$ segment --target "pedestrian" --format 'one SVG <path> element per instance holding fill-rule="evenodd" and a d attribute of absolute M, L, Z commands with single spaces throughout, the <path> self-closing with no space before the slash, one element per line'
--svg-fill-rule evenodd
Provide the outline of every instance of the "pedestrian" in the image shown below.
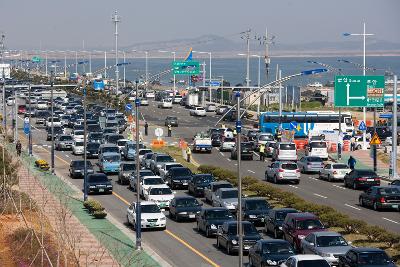
<path fill-rule="evenodd" d="M 18 140 L 16 144 L 16 149 L 18 157 L 19 156 L 21 155 L 21 151 L 22 147 L 21 142 Z"/>
<path fill-rule="evenodd" d="M 145 136 L 148 136 L 148 124 L 146 120 L 144 127 L 145 127 Z"/>
<path fill-rule="evenodd" d="M 168 137 L 171 137 L 172 129 L 172 128 L 171 124 L 168 124 Z"/>
<path fill-rule="evenodd" d="M 282 137 L 282 133 L 279 129 L 278 131 L 277 136 L 277 141 L 280 142 L 281 142 Z"/>
<path fill-rule="evenodd" d="M 350 138 L 350 141 L 351 151 L 354 151 L 355 149 L 355 137 L 354 136 Z"/>
<path fill-rule="evenodd" d="M 348 160 L 348 164 L 351 170 L 354 170 L 356 162 L 356 159 L 354 157 L 350 156 Z"/>
<path fill-rule="evenodd" d="M 260 157 L 260 161 L 263 161 L 264 163 L 265 157 L 265 144 L 260 144 L 259 151 Z"/>
<path fill-rule="evenodd" d="M 191 150 L 189 146 L 187 146 L 186 151 L 187 158 L 187 162 L 190 162 L 191 158 Z"/>

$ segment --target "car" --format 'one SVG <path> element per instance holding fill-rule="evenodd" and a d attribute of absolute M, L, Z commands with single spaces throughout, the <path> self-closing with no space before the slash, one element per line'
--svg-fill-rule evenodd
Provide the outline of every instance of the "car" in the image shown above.
<path fill-rule="evenodd" d="M 214 197 L 213 198 L 212 206 L 217 207 L 224 207 L 228 209 L 233 213 L 237 211 L 236 210 L 238 202 L 238 189 L 236 188 L 219 188 L 215 193 Z"/>
<path fill-rule="evenodd" d="M 161 164 L 161 166 L 158 170 L 160 176 L 165 180 L 166 175 L 167 175 L 169 170 L 174 167 L 183 167 L 183 165 L 179 163 L 173 162 L 169 162 Z"/>
<path fill-rule="evenodd" d="M 99 163 L 98 163 L 100 171 L 106 174 L 113 173 L 118 173 L 121 161 L 121 157 L 119 153 L 111 152 L 104 152 L 106 153 L 102 153 L 99 157 Z"/>
<path fill-rule="evenodd" d="M 162 101 L 158 103 L 158 108 L 167 109 L 172 109 L 172 105 L 173 105 L 171 100 L 167 99 L 163 99 Z"/>
<path fill-rule="evenodd" d="M 291 208 L 278 208 L 276 209 L 270 209 L 268 213 L 265 217 L 265 226 L 264 231 L 267 233 L 272 233 L 272 237 L 276 239 L 281 238 L 283 234 L 282 229 L 282 225 L 284 221 L 287 214 L 291 213 L 295 213 L 299 212 L 295 209 Z"/>
<path fill-rule="evenodd" d="M 209 103 L 211 104 L 207 104 L 205 109 L 207 113 L 208 112 L 215 112 L 217 109 L 215 104 Z"/>
<path fill-rule="evenodd" d="M 215 112 L 216 112 L 217 115 L 222 115 L 228 111 L 229 107 L 224 105 L 220 105 L 222 106 L 218 106 Z"/>
<path fill-rule="evenodd" d="M 136 142 L 131 141 L 127 141 L 129 142 L 126 142 L 124 148 L 121 150 L 121 154 L 124 156 L 125 160 L 135 160 L 136 156 L 136 151 L 137 145 L 136 147 Z M 139 149 L 143 149 L 144 148 L 144 144 L 143 143 L 139 143 Z"/>
<path fill-rule="evenodd" d="M 319 179 L 324 180 L 326 180 L 330 182 L 339 180 L 343 180 L 345 175 L 351 171 L 351 170 L 348 166 L 348 165 L 341 163 L 327 163 L 323 169 L 319 171 Z"/>
<path fill-rule="evenodd" d="M 303 156 L 297 163 L 298 167 L 302 173 L 308 173 L 313 172 L 313 173 L 317 172 L 318 173 L 324 168 L 324 164 L 322 159 L 320 157 L 312 156 Z"/>
<path fill-rule="evenodd" d="M 144 199 L 148 201 L 154 201 L 161 209 L 165 209 L 169 207 L 170 202 L 175 196 L 175 194 L 167 185 L 163 184 L 164 185 L 157 185 L 149 187 L 149 188 L 146 193 L 145 191 L 144 194 Z"/>
<path fill-rule="evenodd" d="M 46 119 L 46 123 L 45 124 L 46 128 L 50 128 L 53 123 L 54 126 L 58 126 L 60 127 L 62 126 L 61 121 L 59 117 L 55 117 L 53 116 L 54 117 L 49 117 Z"/>
<path fill-rule="evenodd" d="M 273 152 L 272 159 L 273 161 L 278 160 L 297 161 L 297 152 L 295 143 L 289 142 L 278 142 Z"/>
<path fill-rule="evenodd" d="M 111 144 L 115 144 L 117 145 L 118 140 L 120 140 L 125 139 L 123 135 L 121 134 L 110 134 L 105 136 L 105 143 Z M 126 143 L 130 140 L 126 140 L 128 141 L 124 143 Z"/>
<path fill-rule="evenodd" d="M 222 140 L 219 150 L 222 151 L 231 151 L 234 147 L 236 142 L 235 138 L 232 138 L 224 137 Z"/>
<path fill-rule="evenodd" d="M 86 152 L 87 158 L 98 158 L 99 154 L 100 143 L 92 142 L 88 142 L 86 146 Z"/>
<path fill-rule="evenodd" d="M 118 146 L 114 144 L 101 144 L 99 148 L 99 156 L 105 153 L 110 153 L 108 152 L 116 153 L 120 153 Z"/>
<path fill-rule="evenodd" d="M 254 246 L 249 249 L 248 257 L 249 259 L 249 266 L 259 267 L 270 266 L 275 266 L 279 265 L 285 261 L 291 256 L 295 255 L 294 250 L 288 241 L 282 240 L 266 240 L 262 239 L 258 240 Z"/>
<path fill-rule="evenodd" d="M 355 136 L 355 142 L 354 149 L 357 150 L 361 150 L 363 146 L 363 136 Z M 366 137 L 366 148 L 369 149 L 370 149 L 370 138 Z"/>
<path fill-rule="evenodd" d="M 120 139 L 118 140 L 117 140 L 116 144 L 119 148 L 122 154 L 123 148 L 124 148 L 126 143 L 130 141 L 129 139 Z"/>
<path fill-rule="evenodd" d="M 152 155 L 152 158 L 150 162 L 150 168 L 155 174 L 159 174 L 159 168 L 161 168 L 162 164 L 165 163 L 169 162 L 172 163 L 176 161 L 170 156 L 171 155 L 157 153 Z"/>
<path fill-rule="evenodd" d="M 212 147 L 220 147 L 222 142 L 223 137 L 224 136 L 218 133 L 216 133 L 211 135 L 211 141 Z"/>
<path fill-rule="evenodd" d="M 53 129 L 53 133 L 52 131 L 52 127 L 48 128 L 47 133 L 47 135 L 46 140 L 49 141 L 53 139 L 57 138 L 57 136 L 64 134 L 64 128 L 59 126 L 54 126 Z"/>
<path fill-rule="evenodd" d="M 176 94 L 173 98 L 173 104 L 179 104 L 181 102 L 182 98 L 182 96 L 178 94 Z"/>
<path fill-rule="evenodd" d="M 267 202 L 265 198 L 259 197 L 251 197 L 247 198 L 243 198 L 242 201 L 242 220 L 249 221 L 253 223 L 255 226 L 264 224 L 264 220 L 270 209 L 272 209 L 271 205 Z M 239 208 L 238 206 L 237 209 Z"/>
<path fill-rule="evenodd" d="M 193 175 L 192 171 L 189 168 L 185 167 L 173 167 L 169 169 L 167 175 L 166 173 L 165 179 L 166 183 L 172 188 L 170 189 L 175 189 L 179 187 L 183 188 L 187 188 L 188 186 L 189 181 L 192 179 Z"/>
<path fill-rule="evenodd" d="M 280 265 L 280 267 L 330 267 L 330 265 L 325 259 L 318 255 L 296 255 L 288 258 L 285 262 Z"/>
<path fill-rule="evenodd" d="M 309 234 L 313 232 L 326 231 L 324 226 L 317 216 L 311 213 L 305 212 L 300 212 L 298 213 L 288 213 L 286 216 L 284 221 L 282 225 L 282 230 L 284 239 L 288 241 L 292 244 L 296 251 L 300 251 L 301 247 L 300 244 L 301 240 L 305 238 Z"/>
<path fill-rule="evenodd" d="M 142 201 L 140 204 L 141 228 L 145 229 L 152 228 L 158 228 L 162 230 L 166 228 L 166 217 L 160 209 L 157 204 L 151 201 Z M 135 230 L 136 228 L 136 202 L 134 202 L 127 208 L 127 222 L 132 225 Z"/>
<path fill-rule="evenodd" d="M 305 148 L 305 152 L 306 156 L 313 156 L 318 157 L 324 160 L 328 160 L 329 155 L 328 154 L 328 145 L 326 141 L 321 140 L 319 141 L 310 141 Z"/>
<path fill-rule="evenodd" d="M 101 132 L 90 132 L 88 135 L 88 142 L 92 142 L 101 143 L 103 138 L 103 133 Z"/>
<path fill-rule="evenodd" d="M 68 150 L 72 148 L 73 143 L 73 139 L 71 135 L 70 135 L 60 134 L 62 135 L 58 135 L 55 140 L 55 149 L 60 151 L 64 150 Z"/>
<path fill-rule="evenodd" d="M 136 191 L 137 180 L 136 179 L 137 175 L 136 172 L 134 172 L 130 175 L 129 180 L 129 188 L 133 190 L 134 191 Z M 150 170 L 143 169 L 139 170 L 139 176 L 142 182 L 142 178 L 145 177 L 150 176 L 154 176 L 154 173 Z M 156 177 L 158 177 L 157 175 Z"/>
<path fill-rule="evenodd" d="M 215 198 L 215 192 L 220 188 L 233 188 L 233 185 L 227 181 L 218 181 L 214 182 L 211 182 L 204 190 L 205 203 L 213 203 L 213 199 Z"/>
<path fill-rule="evenodd" d="M 165 184 L 164 180 L 161 177 L 153 175 L 143 175 L 139 178 L 141 179 L 140 186 L 140 190 L 139 195 L 144 198 L 144 195 L 147 194 L 150 187 L 161 185 L 165 185 Z M 136 183 L 135 186 L 133 188 L 136 192 Z"/>
<path fill-rule="evenodd" d="M 83 160 L 73 160 L 70 162 L 69 169 L 69 174 L 71 178 L 77 178 L 84 177 L 85 161 Z M 87 174 L 93 174 L 94 172 L 93 166 L 91 162 L 90 161 L 86 161 L 86 168 Z"/>
<path fill-rule="evenodd" d="M 217 246 L 219 249 L 224 248 L 229 256 L 232 254 L 239 251 L 238 237 L 237 233 L 238 229 L 237 230 L 238 222 L 236 221 L 229 221 L 222 223 L 224 224 L 218 227 L 217 234 Z M 258 240 L 262 239 L 261 235 L 258 232 L 254 225 L 250 222 L 246 221 L 242 221 L 243 237 L 243 250 L 248 251 Z"/>
<path fill-rule="evenodd" d="M 73 130 L 72 133 L 72 135 L 75 141 L 83 141 L 84 139 L 84 131 L 82 130 Z"/>
<path fill-rule="evenodd" d="M 253 155 L 254 151 L 253 150 L 253 146 L 251 142 L 241 142 L 241 159 L 244 159 L 253 160 Z M 235 145 L 232 149 L 230 158 L 234 160 L 237 160 L 238 153 L 237 152 L 237 146 Z"/>
<path fill-rule="evenodd" d="M 299 184 L 300 180 L 300 171 L 296 163 L 292 162 L 282 161 L 276 161 L 267 166 L 265 173 L 265 180 L 268 181 L 272 181 L 275 183 L 285 182 L 289 181 L 290 182 L 294 182 L 295 184 Z"/>
<path fill-rule="evenodd" d="M 350 172 L 344 176 L 344 186 L 347 187 L 352 188 L 356 190 L 360 188 L 368 188 L 372 186 L 380 186 L 380 177 L 374 171 L 366 169 L 355 169 Z"/>
<path fill-rule="evenodd" d="M 196 219 L 196 215 L 200 213 L 202 204 L 195 198 L 191 196 L 177 196 L 173 199 L 172 199 L 169 205 L 169 216 L 170 218 L 176 220 L 174 221 L 179 221 L 183 219 L 190 219 L 194 220 Z"/>
<path fill-rule="evenodd" d="M 267 143 L 266 141 L 265 148 L 265 157 L 270 158 L 272 158 L 274 150 L 276 147 L 277 142 L 275 141 L 268 141 Z"/>
<path fill-rule="evenodd" d="M 141 161 L 141 166 L 145 168 L 150 169 L 150 162 L 152 158 L 153 154 L 155 154 L 154 152 L 150 152 L 143 155 L 143 157 Z"/>
<path fill-rule="evenodd" d="M 91 174 L 87 176 L 87 190 L 88 194 L 93 193 L 91 192 L 98 193 L 106 193 L 111 194 L 113 190 L 113 187 L 110 181 L 105 174 L 99 173 L 95 173 L 97 174 Z"/>
<path fill-rule="evenodd" d="M 149 106 L 149 102 L 147 98 L 141 98 L 140 101 L 140 105 L 143 106 Z"/>
<path fill-rule="evenodd" d="M 400 204 L 400 187 L 394 186 L 373 186 L 369 188 L 364 192 L 359 195 L 359 202 L 360 206 L 365 207 L 371 207 L 375 210 L 392 209 L 399 210 Z"/>
<path fill-rule="evenodd" d="M 269 142 L 274 141 L 274 137 L 273 134 L 269 133 L 258 133 L 256 136 L 255 143 L 257 151 L 258 151 L 261 144 L 265 145 Z"/>
<path fill-rule="evenodd" d="M 18 105 L 18 112 L 17 110 L 18 114 L 25 114 L 27 110 L 27 106 L 25 105 Z"/>
<path fill-rule="evenodd" d="M 134 171 L 136 170 L 136 164 L 134 163 L 122 162 L 124 163 L 120 163 L 119 171 L 118 176 L 118 181 L 119 183 L 124 185 L 129 183 L 129 178 Z"/>
<path fill-rule="evenodd" d="M 219 226 L 228 221 L 235 221 L 234 217 L 228 209 L 220 207 L 214 207 L 210 208 L 202 208 L 200 212 L 196 217 L 196 224 L 198 232 L 203 232 L 206 237 L 210 237 L 216 234 Z"/>
<path fill-rule="evenodd" d="M 173 127 L 178 127 L 178 118 L 175 116 L 167 116 L 165 120 L 165 126 L 171 125 Z"/>
<path fill-rule="evenodd" d="M 376 248 L 359 247 L 357 248 L 353 248 L 349 249 L 345 255 L 339 256 L 339 267 L 361 267 L 365 266 L 384 267 L 395 267 L 396 265 L 392 259 L 388 256 L 384 250 Z"/>
<path fill-rule="evenodd" d="M 139 150 L 139 162 L 141 162 L 143 157 L 144 157 L 145 154 L 153 152 L 152 151 L 152 150 L 148 148 L 142 148 L 140 149 Z"/>
<path fill-rule="evenodd" d="M 215 181 L 215 179 L 212 174 L 194 174 L 189 182 L 188 187 L 188 192 L 194 196 L 204 196 L 204 192 L 205 188 Z"/>
<path fill-rule="evenodd" d="M 399 186 L 400 186 L 400 180 L 399 179 L 395 179 L 397 180 L 393 180 L 391 183 L 390 181 L 390 185 Z"/>
<path fill-rule="evenodd" d="M 81 140 L 75 140 L 72 146 L 72 154 L 75 155 L 83 155 L 84 153 L 84 142 Z"/>
<path fill-rule="evenodd" d="M 189 111 L 190 116 L 204 116 L 202 117 L 206 116 L 206 112 L 204 108 L 202 107 L 197 106 L 193 106 L 192 108 L 191 106 L 190 113 Z"/>

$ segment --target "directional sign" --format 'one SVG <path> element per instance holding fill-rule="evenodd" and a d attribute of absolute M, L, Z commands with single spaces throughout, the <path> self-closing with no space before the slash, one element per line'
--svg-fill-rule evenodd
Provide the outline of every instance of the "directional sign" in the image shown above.
<path fill-rule="evenodd" d="M 132 104 L 126 104 L 125 109 L 125 111 L 129 112 L 132 111 Z"/>
<path fill-rule="evenodd" d="M 384 107 L 384 89 L 385 85 L 384 76 L 336 76 L 335 80 L 334 103 L 336 107 Z"/>
<path fill-rule="evenodd" d="M 358 128 L 359 128 L 360 131 L 365 131 L 367 129 L 366 126 L 365 122 L 363 121 L 361 121 Z"/>
<path fill-rule="evenodd" d="M 172 66 L 173 70 L 173 74 L 178 75 L 198 75 L 200 72 L 199 62 L 197 61 L 173 61 Z"/>
<path fill-rule="evenodd" d="M 39 63 L 43 60 L 38 56 L 33 56 L 35 57 L 31 57 L 33 58 L 31 59 L 33 63 Z"/>
<path fill-rule="evenodd" d="M 163 129 L 161 128 L 156 128 L 155 131 L 155 135 L 158 137 L 162 137 L 163 135 Z"/>
<path fill-rule="evenodd" d="M 291 123 L 290 121 L 290 130 L 293 130 L 297 129 L 298 124 L 297 123 L 296 121 L 292 121 Z"/>
<path fill-rule="evenodd" d="M 28 135 L 30 133 L 30 129 L 29 118 L 25 118 L 24 121 L 24 125 L 23 129 L 25 134 Z"/>
<path fill-rule="evenodd" d="M 373 136 L 370 141 L 370 145 L 381 145 L 382 143 L 377 133 L 375 132 Z"/>

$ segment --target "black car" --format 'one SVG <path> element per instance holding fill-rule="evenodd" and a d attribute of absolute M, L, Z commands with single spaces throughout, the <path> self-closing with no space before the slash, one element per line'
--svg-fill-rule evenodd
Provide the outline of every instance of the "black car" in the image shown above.
<path fill-rule="evenodd" d="M 248 131 L 246 135 L 250 142 L 251 141 L 255 141 L 257 137 L 257 134 L 261 131 L 257 130 L 248 130 Z"/>
<path fill-rule="evenodd" d="M 84 165 L 85 161 L 83 160 L 72 160 L 69 167 L 69 173 L 71 178 L 76 178 L 83 177 L 84 175 Z M 93 174 L 94 172 L 93 166 L 91 162 L 90 161 L 86 161 L 87 174 Z"/>
<path fill-rule="evenodd" d="M 204 190 L 210 183 L 215 181 L 214 177 L 210 174 L 196 174 L 195 176 L 194 174 L 188 185 L 188 190 L 190 195 L 191 194 L 195 196 L 203 196 L 204 194 Z"/>
<path fill-rule="evenodd" d="M 217 235 L 217 247 L 225 249 L 228 255 L 232 254 L 239 251 L 238 236 L 238 231 L 237 227 L 238 223 L 237 221 L 230 221 L 225 223 L 218 228 Z M 258 240 L 262 239 L 261 235 L 258 232 L 254 225 L 250 222 L 246 221 L 242 221 L 243 237 L 243 250 L 248 251 Z"/>
<path fill-rule="evenodd" d="M 265 198 L 257 197 L 253 197 L 255 198 L 244 198 L 242 201 L 242 220 L 244 220 L 252 222 L 256 225 L 259 225 L 264 223 L 264 219 L 266 214 L 272 209 L 271 205 L 267 202 Z"/>
<path fill-rule="evenodd" d="M 106 143 L 111 144 L 117 144 L 117 141 L 121 139 L 124 139 L 124 136 L 120 134 L 111 134 L 107 136 L 106 137 Z"/>
<path fill-rule="evenodd" d="M 249 255 L 248 253 L 249 261 L 249 266 L 259 267 L 270 266 L 279 266 L 291 256 L 295 254 L 294 250 L 291 246 L 289 242 L 285 240 L 276 239 L 272 239 L 266 240 L 263 239 L 258 241 L 254 246 L 249 249 Z"/>
<path fill-rule="evenodd" d="M 254 150 L 253 145 L 251 142 L 241 142 L 241 159 L 246 159 L 253 160 L 253 154 Z M 234 146 L 231 152 L 231 159 L 236 160 L 238 155 L 237 146 Z"/>
<path fill-rule="evenodd" d="M 398 179 L 394 180 L 389 184 L 391 185 L 400 186 L 400 180 Z"/>
<path fill-rule="evenodd" d="M 178 221 L 182 219 L 191 219 L 195 220 L 198 213 L 200 213 L 202 204 L 203 203 L 199 203 L 197 199 L 193 197 L 189 196 L 176 196 L 175 198 L 170 201 L 169 210 L 169 215 L 171 219 L 176 219 L 174 220 Z"/>
<path fill-rule="evenodd" d="M 212 208 L 203 208 L 196 218 L 197 231 L 205 233 L 206 237 L 210 237 L 216 234 L 219 226 L 228 221 L 234 221 L 234 218 L 230 211 L 226 208 L 220 207 L 214 207 Z"/>
<path fill-rule="evenodd" d="M 99 154 L 98 152 L 100 145 L 100 143 L 92 142 L 88 142 L 86 148 L 86 152 L 87 158 L 98 158 Z"/>
<path fill-rule="evenodd" d="M 187 188 L 188 186 L 189 181 L 191 180 L 193 175 L 190 169 L 185 167 L 174 167 L 170 169 L 165 177 L 165 179 L 166 183 L 172 188 L 170 189 L 175 189 L 178 187 L 182 187 Z"/>
<path fill-rule="evenodd" d="M 213 147 L 220 147 L 220 146 L 222 142 L 223 136 L 220 134 L 216 133 L 211 135 L 211 143 Z"/>
<path fill-rule="evenodd" d="M 360 188 L 368 188 L 372 186 L 379 186 L 380 184 L 380 179 L 376 173 L 377 172 L 375 172 L 371 170 L 362 170 L 358 169 L 360 170 L 353 170 L 349 173 L 344 176 L 344 186 L 347 187 L 352 188 L 356 190 Z"/>
<path fill-rule="evenodd" d="M 87 125 L 87 131 L 90 133 L 94 133 L 99 132 L 101 131 L 101 127 L 100 125 L 96 123 L 97 124 L 93 124 Z"/>
<path fill-rule="evenodd" d="M 48 128 L 47 132 L 47 136 L 46 140 L 49 141 L 53 139 L 51 138 L 55 139 L 58 135 L 64 134 L 64 130 L 63 127 L 55 126 L 53 127 L 54 133 L 54 135 L 51 134 L 53 134 L 51 126 L 50 128 Z"/>
<path fill-rule="evenodd" d="M 359 202 L 360 206 L 365 207 L 371 207 L 375 210 L 386 209 L 390 209 L 399 210 L 400 204 L 400 187 L 396 186 L 389 186 L 385 187 L 379 186 L 373 186 L 368 189 L 364 192 L 360 194 L 359 198 Z"/>
<path fill-rule="evenodd" d="M 288 213 L 295 213 L 299 212 L 295 209 L 289 208 L 281 208 L 277 209 L 271 209 L 265 217 L 265 232 L 268 233 L 272 233 L 272 236 L 276 239 L 282 237 L 283 234 L 282 229 L 282 225 L 285 218 Z"/>
<path fill-rule="evenodd" d="M 88 194 L 92 193 L 105 193 L 112 194 L 113 188 L 113 187 L 110 180 L 109 180 L 105 174 L 101 173 L 95 173 L 97 174 L 92 174 L 88 175 L 87 180 L 87 190 Z"/>
<path fill-rule="evenodd" d="M 357 248 L 353 248 L 348 251 L 345 255 L 339 255 L 339 267 L 360 267 L 364 266 L 385 267 L 394 267 L 396 266 L 392 259 L 387 255 L 385 251 L 377 248 L 367 248 L 361 247 Z"/>
<path fill-rule="evenodd" d="M 90 132 L 88 136 L 88 142 L 92 142 L 101 143 L 103 138 L 103 133 L 101 132 Z"/>
<path fill-rule="evenodd" d="M 165 126 L 171 125 L 173 127 L 178 127 L 178 118 L 175 116 L 167 116 L 165 120 Z"/>

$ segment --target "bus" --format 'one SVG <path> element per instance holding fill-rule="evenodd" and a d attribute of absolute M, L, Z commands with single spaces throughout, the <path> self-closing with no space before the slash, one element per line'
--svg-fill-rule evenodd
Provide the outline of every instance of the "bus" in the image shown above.
<path fill-rule="evenodd" d="M 294 137 L 302 138 L 303 137 L 307 137 L 310 132 L 317 132 L 339 130 L 339 113 L 331 111 L 312 111 L 308 112 L 283 112 L 280 117 L 278 112 L 265 112 L 260 115 L 259 122 L 259 127 L 262 133 L 263 132 L 275 134 L 281 123 L 283 130 L 292 130 L 294 125 L 298 127 L 295 130 Z M 341 128 L 342 132 L 348 132 L 350 133 L 354 131 L 354 126 L 351 115 L 350 113 L 341 113 Z"/>

